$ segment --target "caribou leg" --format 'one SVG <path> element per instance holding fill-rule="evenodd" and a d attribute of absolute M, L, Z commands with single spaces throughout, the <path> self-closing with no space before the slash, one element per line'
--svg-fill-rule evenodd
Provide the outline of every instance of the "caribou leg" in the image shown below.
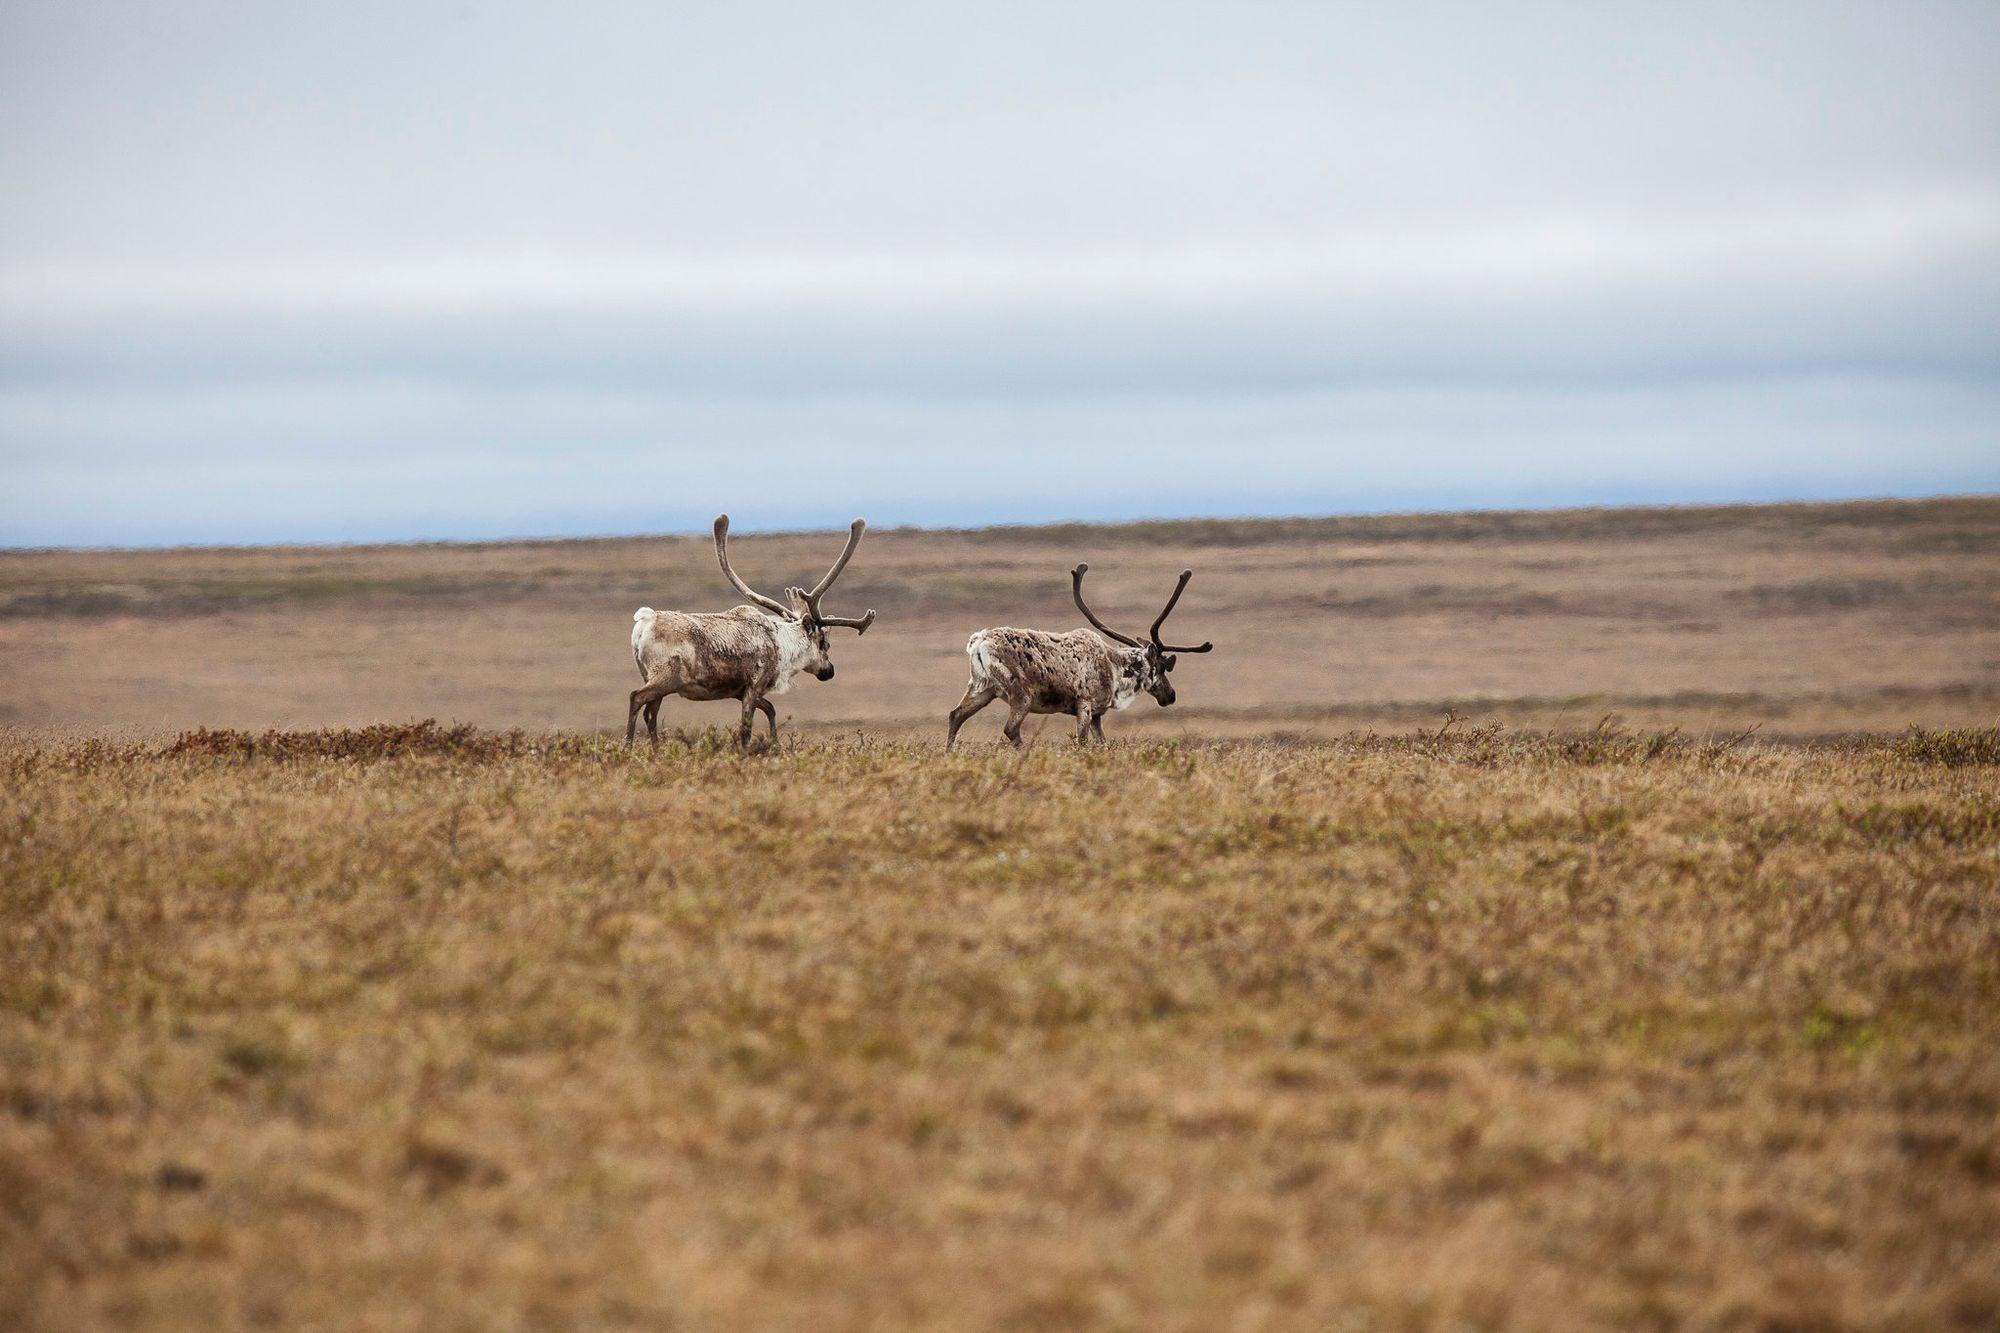
<path fill-rule="evenodd" d="M 1024 706 L 1010 701 L 1010 716 L 1003 729 L 1003 733 L 1009 742 L 1018 748 L 1022 746 L 1021 727 L 1028 711 Z"/>
<path fill-rule="evenodd" d="M 990 703 L 996 696 L 996 692 L 990 689 L 981 690 L 974 685 L 968 684 L 965 694 L 959 703 L 951 711 L 948 718 L 947 752 L 953 748 L 956 736 L 964 723 Z"/>
<path fill-rule="evenodd" d="M 767 698 L 759 698 L 756 702 L 756 707 L 762 711 L 766 716 L 769 726 L 770 742 L 774 749 L 777 745 L 778 736 L 775 705 Z"/>
<path fill-rule="evenodd" d="M 667 695 L 677 692 L 680 684 L 669 672 L 652 679 L 631 694 L 628 711 L 627 745 L 635 740 L 636 723 L 641 710 L 647 709 L 649 732 L 653 743 L 657 743 L 656 719 L 660 701 Z"/>

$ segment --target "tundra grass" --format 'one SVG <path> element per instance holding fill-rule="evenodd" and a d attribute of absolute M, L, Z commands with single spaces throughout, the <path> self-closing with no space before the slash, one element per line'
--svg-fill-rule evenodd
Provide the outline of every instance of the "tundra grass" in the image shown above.
<path fill-rule="evenodd" d="M 1600 732 L 1570 738 L 1453 730 L 1322 743 L 1136 744 L 1014 752 L 814 743 L 741 756 L 703 735 L 632 753 L 598 740 L 415 727 L 342 732 L 190 735 L 170 744 L 0 743 L 0 1324 L 24 1328 L 855 1328 L 1994 1327 L 2000 1290 L 2000 736 L 1931 732 L 1811 749 Z"/>

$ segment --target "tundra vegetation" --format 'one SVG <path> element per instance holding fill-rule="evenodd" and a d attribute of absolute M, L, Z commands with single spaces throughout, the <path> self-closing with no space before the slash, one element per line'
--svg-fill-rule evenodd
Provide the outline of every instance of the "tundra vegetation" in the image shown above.
<path fill-rule="evenodd" d="M 0 1325 L 17 1328 L 281 1326 L 771 1328 L 1995 1327 L 2000 1295 L 2000 732 L 1974 729 L 1807 743 L 1600 729 L 1554 733 L 1439 724 L 1393 736 L 969 748 L 803 739 L 747 756 L 710 731 L 629 752 L 609 738 L 412 727 L 0 742 Z"/>

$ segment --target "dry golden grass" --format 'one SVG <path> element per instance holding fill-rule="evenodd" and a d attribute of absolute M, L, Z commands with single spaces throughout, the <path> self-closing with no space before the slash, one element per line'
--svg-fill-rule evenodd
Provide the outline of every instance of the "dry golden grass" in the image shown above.
<path fill-rule="evenodd" d="M 421 729 L 352 735 L 196 736 L 177 746 L 11 740 L 0 756 L 0 1322 L 13 1327 L 1301 1327 L 1995 1327 L 2000 1297 L 2000 736 L 1991 731 L 1793 748 L 1600 733 L 1563 739 L 1469 731 L 1318 743 L 1139 744 L 939 755 L 932 746 L 806 743 L 740 757 L 702 737 L 629 755 L 592 737 L 511 737 Z"/>

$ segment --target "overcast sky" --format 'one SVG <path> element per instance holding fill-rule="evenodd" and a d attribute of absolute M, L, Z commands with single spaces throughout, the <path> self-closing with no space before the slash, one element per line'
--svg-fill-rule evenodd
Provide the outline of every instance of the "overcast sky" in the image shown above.
<path fill-rule="evenodd" d="M 2000 491 L 2000 3 L 1147 4 L 971 5 L 197 4 L 6 0 L 0 34 L 0 544 L 409 539 L 698 529 L 725 507 L 747 528 L 871 520 L 928 523 Z"/>

